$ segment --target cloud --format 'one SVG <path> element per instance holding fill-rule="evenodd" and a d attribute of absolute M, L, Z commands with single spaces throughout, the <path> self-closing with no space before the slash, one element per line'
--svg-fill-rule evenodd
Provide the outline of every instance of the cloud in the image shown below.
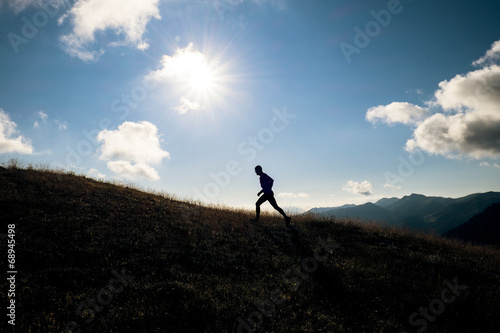
<path fill-rule="evenodd" d="M 105 176 L 107 175 L 103 174 L 96 169 L 95 168 L 91 168 L 87 173 L 87 177 L 99 180 L 101 179 L 105 179 L 107 177 Z"/>
<path fill-rule="evenodd" d="M 162 83 L 172 84 L 173 89 L 180 90 L 191 93 L 191 94 L 211 88 L 214 80 L 214 70 L 217 64 L 216 62 L 211 62 L 206 58 L 204 54 L 194 49 L 193 43 L 189 43 L 185 48 L 178 48 L 172 56 L 163 54 L 158 71 L 152 71 L 145 76 L 145 80 L 151 80 Z M 181 96 L 179 105 L 172 108 L 182 114 L 190 110 L 202 110 L 206 107 L 198 102 L 193 102 L 191 97 Z M 199 97 L 199 93 L 194 95 Z"/>
<path fill-rule="evenodd" d="M 500 169 L 500 165 L 497 163 L 492 164 L 488 162 L 481 162 L 480 165 L 482 167 L 491 167 L 495 168 Z"/>
<path fill-rule="evenodd" d="M 399 190 L 403 187 L 400 186 L 397 186 L 387 183 L 382 187 L 387 188 L 393 190 Z"/>
<path fill-rule="evenodd" d="M 472 63 L 475 66 L 479 66 L 494 62 L 498 60 L 500 60 L 500 40 L 495 42 L 494 42 L 484 56 L 477 60 Z"/>
<path fill-rule="evenodd" d="M 46 123 L 48 119 L 48 115 L 42 111 L 40 111 L 39 110 L 38 115 L 43 122 Z"/>
<path fill-rule="evenodd" d="M 190 101 L 190 100 L 185 97 L 181 97 L 179 106 L 173 107 L 174 110 L 178 111 L 179 114 L 183 114 L 188 112 L 189 111 L 197 111 L 205 109 L 205 107 L 200 105 L 199 103 Z"/>
<path fill-rule="evenodd" d="M 494 65 L 462 75 L 458 75 L 448 81 L 441 82 L 435 94 L 435 100 L 428 104 L 441 108 L 444 112 L 434 114 L 418 125 L 413 134 L 413 138 L 406 143 L 406 148 L 409 152 L 419 148 L 431 153 L 438 154 L 451 158 L 469 157 L 477 159 L 486 158 L 500 158 L 500 66 Z"/>
<path fill-rule="evenodd" d="M 77 57 L 84 61 L 90 61 L 95 60 L 104 53 L 104 49 L 94 50 L 89 49 L 95 41 L 96 32 L 103 32 L 109 29 L 113 30 L 116 35 L 122 36 L 123 40 L 110 43 L 109 46 L 126 45 L 131 44 L 142 51 L 149 47 L 148 41 L 143 39 L 147 24 L 153 18 L 160 19 L 159 10 L 159 0 L 77 0 L 69 12 L 59 19 L 59 24 L 62 24 L 68 17 L 73 26 L 73 30 L 70 34 L 61 36 L 61 39 L 64 49 L 70 56 Z"/>
<path fill-rule="evenodd" d="M 159 180 L 160 178 L 156 170 L 150 166 L 144 163 L 138 163 L 134 165 L 127 161 L 118 161 L 109 161 L 106 166 L 112 171 L 124 177 L 131 179 L 145 178 L 153 180 Z"/>
<path fill-rule="evenodd" d="M 132 122 L 125 122 L 119 126 L 117 130 L 111 131 L 106 129 L 97 134 L 97 141 L 102 143 L 98 150 L 100 154 L 99 159 L 110 161 L 106 164 L 110 170 L 128 178 L 138 178 L 143 177 L 155 180 L 159 179 L 157 172 L 148 164 L 159 164 L 163 158 L 170 158 L 169 152 L 162 150 L 160 143 L 160 138 L 157 127 L 151 123 L 146 121 L 136 123 Z M 132 162 L 137 163 L 132 166 Z"/>
<path fill-rule="evenodd" d="M 33 148 L 30 141 L 21 135 L 18 135 L 18 131 L 16 130 L 17 124 L 10 120 L 9 116 L 4 110 L 0 108 L 0 153 L 14 153 L 29 154 L 33 154 Z"/>
<path fill-rule="evenodd" d="M 67 124 L 66 122 L 62 122 L 58 120 L 55 120 L 55 124 L 56 124 L 59 130 L 67 130 L 68 126 L 67 128 Z"/>
<path fill-rule="evenodd" d="M 428 109 L 420 107 L 419 106 L 404 102 L 394 102 L 388 105 L 381 105 L 368 109 L 366 115 L 366 119 L 373 124 L 380 122 L 390 125 L 397 123 L 408 124 L 414 124 L 428 114 Z"/>
<path fill-rule="evenodd" d="M 310 195 L 306 193 L 296 193 L 298 194 L 287 192 L 282 192 L 277 195 L 278 197 L 287 198 L 306 198 L 310 197 Z"/>
<path fill-rule="evenodd" d="M 366 180 L 362 182 L 361 183 L 350 180 L 344 185 L 342 189 L 349 192 L 354 194 L 358 194 L 366 196 L 370 196 L 373 195 L 372 188 L 372 184 Z"/>
<path fill-rule="evenodd" d="M 432 100 L 425 102 L 427 109 L 406 103 L 402 107 L 406 111 L 406 116 L 402 116 L 396 112 L 393 103 L 368 109 L 366 116 L 367 121 L 375 122 L 379 120 L 389 125 L 396 122 L 400 122 L 414 127 L 412 137 L 406 142 L 405 149 L 410 152 L 420 149 L 432 154 L 442 155 L 448 158 L 472 158 L 476 159 L 489 158 L 500 158 L 500 66 L 493 64 L 464 74 L 460 74 L 451 79 L 440 82 Z M 498 50 L 500 46 L 500 41 L 494 43 L 486 55 L 474 63 L 483 64 L 500 57 Z M 419 118 L 420 110 L 428 110 L 420 114 L 424 119 Z"/>
<path fill-rule="evenodd" d="M 165 55 L 164 54 L 160 62 L 160 69 L 151 72 L 146 76 L 148 77 L 160 82 L 188 82 L 198 78 L 201 75 L 206 74 L 213 68 L 215 64 L 210 64 L 204 54 L 194 49 L 193 43 L 189 43 L 185 48 L 178 48 L 175 52 L 173 56 Z"/>

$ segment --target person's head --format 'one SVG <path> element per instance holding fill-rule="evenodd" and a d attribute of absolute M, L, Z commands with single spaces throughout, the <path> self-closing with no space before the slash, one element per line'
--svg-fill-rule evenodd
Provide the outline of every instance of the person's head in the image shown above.
<path fill-rule="evenodd" d="M 255 172 L 257 175 L 261 175 L 263 173 L 262 168 L 260 165 L 257 165 L 255 168 Z"/>

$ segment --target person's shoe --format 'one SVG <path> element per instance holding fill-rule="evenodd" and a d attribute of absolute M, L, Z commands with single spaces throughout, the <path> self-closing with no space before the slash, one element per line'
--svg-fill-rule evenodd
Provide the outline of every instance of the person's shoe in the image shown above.
<path fill-rule="evenodd" d="M 255 223 L 259 222 L 259 219 L 253 218 L 249 218 L 249 221 L 253 223 Z"/>
<path fill-rule="evenodd" d="M 290 225 L 291 217 L 287 217 L 289 216 L 285 217 L 286 228 L 287 227 Z"/>

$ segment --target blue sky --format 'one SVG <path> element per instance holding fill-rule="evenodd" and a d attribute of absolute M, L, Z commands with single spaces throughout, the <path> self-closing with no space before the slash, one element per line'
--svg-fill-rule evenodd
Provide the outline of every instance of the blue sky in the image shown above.
<path fill-rule="evenodd" d="M 468 1 L 392 0 L 370 1 L 215 0 L 197 1 L 161 0 L 6 0 L 0 6 L 0 160 L 4 162 L 14 157 L 28 164 L 42 163 L 98 178 L 133 183 L 143 188 L 210 203 L 252 208 L 260 189 L 254 166 L 258 164 L 275 180 L 274 192 L 281 206 L 302 208 L 372 202 L 384 197 L 400 197 L 414 193 L 458 198 L 471 193 L 500 190 L 500 4 L 496 1 Z"/>

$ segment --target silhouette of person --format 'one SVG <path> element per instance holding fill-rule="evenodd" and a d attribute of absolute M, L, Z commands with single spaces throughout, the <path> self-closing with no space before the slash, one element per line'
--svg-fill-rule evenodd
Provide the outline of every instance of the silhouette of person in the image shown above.
<path fill-rule="evenodd" d="M 272 207 L 278 211 L 285 219 L 286 226 L 289 226 L 291 219 L 282 209 L 278 206 L 273 194 L 272 188 L 274 180 L 272 178 L 262 171 L 262 167 L 258 164 L 255 168 L 255 173 L 260 176 L 260 182 L 262 189 L 257 195 L 260 197 L 256 203 L 256 218 L 251 220 L 258 223 L 260 215 L 260 207 L 264 202 L 269 201 Z M 259 195 L 264 194 L 261 196 Z"/>

